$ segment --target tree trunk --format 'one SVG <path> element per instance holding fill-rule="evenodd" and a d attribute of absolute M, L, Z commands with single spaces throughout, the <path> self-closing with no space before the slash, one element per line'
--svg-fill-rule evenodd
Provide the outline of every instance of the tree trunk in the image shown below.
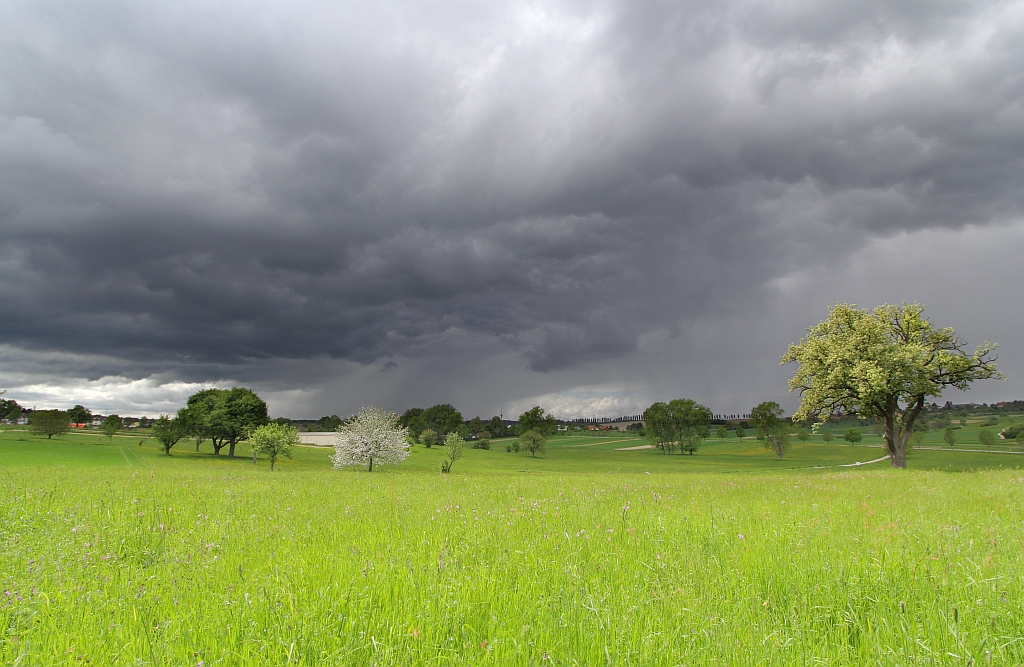
<path fill-rule="evenodd" d="M 270 467 L 271 471 L 273 471 L 275 462 L 274 458 L 271 458 L 270 461 Z"/>
<path fill-rule="evenodd" d="M 215 451 L 214 450 L 215 455 L 219 455 L 220 450 L 224 447 L 223 439 L 218 440 L 217 438 L 211 438 L 211 441 Z"/>
<path fill-rule="evenodd" d="M 229 442 L 229 457 L 235 457 L 235 452 L 236 440 L 233 436 Z"/>
<path fill-rule="evenodd" d="M 373 462 L 373 460 L 371 456 L 369 459 L 369 468 L 368 472 L 372 472 Z"/>

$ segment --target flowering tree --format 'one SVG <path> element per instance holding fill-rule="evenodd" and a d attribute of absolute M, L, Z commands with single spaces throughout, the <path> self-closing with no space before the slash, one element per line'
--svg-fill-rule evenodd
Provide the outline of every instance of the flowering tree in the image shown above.
<path fill-rule="evenodd" d="M 408 429 L 398 426 L 399 415 L 379 408 L 369 407 L 361 410 L 359 414 L 348 423 L 339 427 L 332 461 L 336 469 L 353 466 L 368 464 L 371 472 L 375 461 L 380 465 L 397 464 L 407 458 L 410 446 L 407 441 Z"/>
<path fill-rule="evenodd" d="M 923 306 L 916 304 L 898 306 L 884 305 L 869 311 L 852 305 L 841 304 L 830 309 L 828 319 L 808 329 L 808 335 L 797 344 L 790 345 L 781 363 L 797 362 L 798 367 L 789 384 L 791 391 L 800 391 L 800 405 L 792 418 L 797 421 L 826 418 L 838 412 L 874 419 L 881 425 L 892 467 L 906 468 L 905 450 L 916 420 L 923 410 L 927 398 L 938 396 L 947 386 L 965 391 L 975 380 L 1004 377 L 995 367 L 994 345 L 986 341 L 972 353 L 965 351 L 966 345 L 951 328 L 937 328 L 923 317 Z"/>

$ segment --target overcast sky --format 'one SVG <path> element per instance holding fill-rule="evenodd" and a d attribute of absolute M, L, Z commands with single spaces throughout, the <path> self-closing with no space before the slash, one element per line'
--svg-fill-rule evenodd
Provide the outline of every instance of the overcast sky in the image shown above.
<path fill-rule="evenodd" d="M 836 303 L 921 302 L 934 323 L 955 328 L 971 345 L 995 340 L 1008 382 L 984 381 L 954 402 L 1024 399 L 1024 271 L 1024 2 L 836 0 L 781 2 L 480 2 L 176 2 L 7 0 L 0 5 L 0 384 L 21 404 L 141 415 L 173 410 L 200 387 L 243 384 L 268 399 L 273 417 L 314 418 L 374 404 L 398 410 L 450 401 L 467 416 L 511 415 L 538 403 L 562 417 L 635 414 L 655 400 L 691 397 L 719 412 L 745 412 L 764 399 L 795 407 L 779 356 Z"/>

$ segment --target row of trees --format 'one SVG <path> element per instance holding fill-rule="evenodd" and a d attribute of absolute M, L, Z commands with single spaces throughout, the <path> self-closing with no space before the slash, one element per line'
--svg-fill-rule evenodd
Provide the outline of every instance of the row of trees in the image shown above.
<path fill-rule="evenodd" d="M 228 457 L 234 457 L 237 443 L 248 437 L 253 430 L 270 422 L 266 403 L 250 389 L 239 387 L 228 389 L 213 388 L 199 391 L 188 398 L 185 407 L 178 410 L 175 416 L 163 415 L 153 424 L 153 435 L 163 446 L 166 454 L 170 454 L 170 450 L 183 439 L 193 439 L 197 452 L 201 444 L 207 440 L 211 441 L 216 456 L 224 447 L 228 447 Z"/>
<path fill-rule="evenodd" d="M 337 469 L 358 466 L 368 466 L 368 471 L 372 472 L 374 465 L 399 464 L 407 458 L 413 441 L 410 429 L 406 424 L 409 411 L 401 417 L 381 408 L 371 407 L 362 409 L 359 414 L 341 424 L 334 447 L 333 464 Z M 544 430 L 550 427 L 553 432 L 554 420 L 539 407 L 535 407 L 522 416 L 520 421 L 535 427 L 522 433 L 516 443 L 518 451 L 528 452 L 533 456 L 545 452 L 546 441 Z M 441 473 L 450 473 L 454 463 L 462 457 L 465 441 L 457 428 L 453 428 L 445 434 L 443 442 L 445 456 L 441 464 Z M 416 418 L 427 411 L 412 414 Z M 456 421 L 452 419 L 449 423 L 454 426 Z M 430 429 L 425 428 L 421 435 Z"/>
<path fill-rule="evenodd" d="M 398 419 L 398 425 L 407 429 L 409 434 L 413 439 L 429 446 L 443 442 L 449 433 L 457 433 L 465 439 L 486 439 L 508 437 L 517 434 L 497 415 L 485 423 L 479 416 L 466 421 L 462 415 L 453 405 L 445 403 L 426 408 L 412 408 L 405 411 Z"/>
<path fill-rule="evenodd" d="M 664 453 L 670 454 L 677 450 L 682 454 L 693 455 L 710 435 L 709 425 L 714 415 L 710 409 L 690 399 L 676 399 L 667 403 L 655 402 L 644 413 L 645 420 L 644 435 Z M 751 410 L 749 421 L 757 430 L 757 438 L 761 440 L 781 458 L 788 443 L 789 433 L 792 426 L 783 416 L 783 411 L 779 403 L 768 401 L 760 404 Z M 724 440 L 728 433 L 726 426 L 719 425 L 716 435 Z M 746 434 L 741 425 L 736 425 L 736 436 L 742 439 Z"/>

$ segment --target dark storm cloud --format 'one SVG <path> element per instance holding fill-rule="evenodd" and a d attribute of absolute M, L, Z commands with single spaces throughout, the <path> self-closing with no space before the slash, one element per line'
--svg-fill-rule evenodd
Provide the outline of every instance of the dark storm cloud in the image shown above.
<path fill-rule="evenodd" d="M 1019 219 L 1024 201 L 1024 56 L 1020 5 L 970 2 L 670 3 L 378 3 L 364 8 L 312 3 L 139 4 L 118 2 L 23 3 L 0 9 L 0 301 L 0 342 L 21 350 L 92 356 L 75 374 L 147 377 L 158 372 L 194 382 L 245 376 L 249 367 L 272 369 L 274 359 L 383 362 L 390 378 L 404 373 L 400 359 L 494 355 L 466 339 L 498 341 L 530 369 L 550 374 L 629 356 L 654 331 L 678 337 L 693 321 L 756 308 L 764 286 L 799 264 L 837 262 L 873 236 Z M 294 383 L 278 368 L 264 382 Z"/>

